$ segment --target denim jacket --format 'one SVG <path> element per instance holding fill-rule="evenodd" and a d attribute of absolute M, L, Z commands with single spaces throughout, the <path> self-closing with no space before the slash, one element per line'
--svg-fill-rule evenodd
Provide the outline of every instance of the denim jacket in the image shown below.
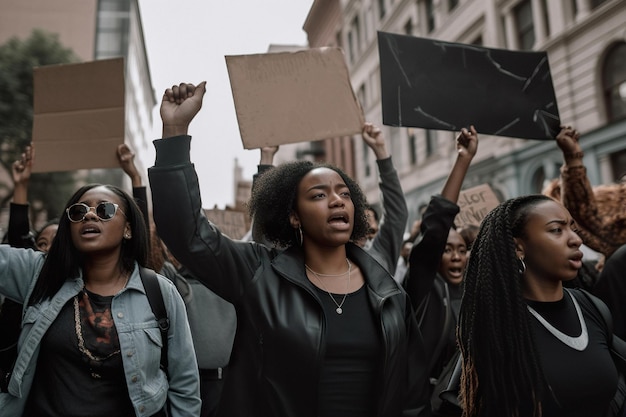
<path fill-rule="evenodd" d="M 127 286 L 113 297 L 111 308 L 119 338 L 122 359 L 129 395 L 138 417 L 150 416 L 160 411 L 169 398 L 172 417 L 195 416 L 200 415 L 199 379 L 190 330 L 183 301 L 173 284 L 160 275 L 159 281 L 170 323 L 170 332 L 168 337 L 169 383 L 165 374 L 159 367 L 162 342 L 158 326 L 147 299 L 136 264 Z M 84 288 L 83 278 L 79 277 L 67 279 L 55 296 L 40 303 L 26 308 L 23 317 L 23 328 L 18 345 L 19 351 L 7 392 L 0 395 L 0 417 L 20 417 L 32 385 L 42 338 L 65 304 Z M 45 259 L 43 254 L 29 249 L 12 248 L 6 245 L 0 245 L 0 293 L 26 305 Z"/>

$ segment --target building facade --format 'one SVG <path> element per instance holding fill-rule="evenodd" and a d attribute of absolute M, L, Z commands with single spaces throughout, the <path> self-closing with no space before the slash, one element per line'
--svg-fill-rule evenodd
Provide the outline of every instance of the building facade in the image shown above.
<path fill-rule="evenodd" d="M 126 106 L 125 141 L 137 154 L 148 149 L 152 128 L 152 111 L 157 102 L 152 85 L 146 51 L 138 0 L 0 0 L 0 44 L 12 37 L 27 38 L 34 29 L 41 29 L 47 32 L 57 34 L 62 45 L 71 48 L 78 57 L 84 61 L 121 57 L 125 57 L 125 100 Z M 146 167 L 138 166 L 140 172 L 146 173 Z M 142 162 L 137 158 L 136 162 L 139 166 Z"/>
<path fill-rule="evenodd" d="M 376 32 L 381 31 L 512 50 L 542 50 L 547 51 L 562 124 L 574 125 L 582 134 L 581 143 L 585 152 L 585 161 L 592 184 L 615 182 L 626 170 L 626 24 L 626 2 L 618 0 L 315 0 L 304 27 L 309 37 L 310 46 L 340 45 L 345 51 L 353 86 L 364 110 L 366 119 L 382 126 L 380 75 Z M 501 199 L 539 192 L 550 179 L 558 177 L 562 154 L 554 141 L 540 141 L 480 135 L 479 151 L 465 180 L 465 189 L 487 182 Z M 454 132 L 383 126 L 410 210 L 409 226 L 418 216 L 417 207 L 428 202 L 432 194 L 439 193 L 456 156 Z M 356 177 L 372 203 L 379 204 L 378 178 L 373 155 L 359 137 L 352 137 L 352 146 Z M 316 25 L 315 16 L 325 16 Z M 507 103 L 492 103 L 497 107 Z"/>

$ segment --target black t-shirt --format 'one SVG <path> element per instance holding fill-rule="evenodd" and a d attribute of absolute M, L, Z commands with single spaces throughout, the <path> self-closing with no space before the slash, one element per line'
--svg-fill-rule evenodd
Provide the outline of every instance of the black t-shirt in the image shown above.
<path fill-rule="evenodd" d="M 366 287 L 362 286 L 357 292 L 348 294 L 342 307 L 342 314 L 336 314 L 337 306 L 330 298 L 328 293 L 318 288 L 318 292 L 323 304 L 326 321 L 326 330 L 325 334 L 326 348 L 323 368 L 321 370 L 319 384 L 318 417 L 372 417 L 376 416 L 377 392 L 380 388 L 376 383 L 380 378 L 381 348 L 382 344 L 375 315 L 369 303 Z M 334 298 L 340 305 L 344 295 L 333 294 Z"/>
<path fill-rule="evenodd" d="M 128 393 L 116 330 L 111 315 L 111 306 L 112 296 L 105 297 L 89 292 L 81 292 L 78 297 L 79 322 L 76 315 L 75 299 L 71 299 L 62 309 L 42 340 L 34 382 L 27 403 L 25 415 L 43 417 L 96 416 L 131 416 L 135 415 Z M 79 333 L 84 341 L 84 349 L 79 348 Z"/>
<path fill-rule="evenodd" d="M 543 417 L 565 416 L 572 417 L 586 417 L 603 416 L 616 391 L 618 374 L 609 350 L 605 325 L 597 315 L 591 313 L 586 306 L 579 302 L 588 331 L 588 345 L 582 352 L 568 346 L 559 340 L 542 325 L 536 318 L 530 316 L 544 374 L 549 384 L 543 404 Z M 554 327 L 569 336 L 576 337 L 581 334 L 581 325 L 571 296 L 567 292 L 562 300 L 554 302 L 538 302 L 528 300 L 528 304 Z"/>

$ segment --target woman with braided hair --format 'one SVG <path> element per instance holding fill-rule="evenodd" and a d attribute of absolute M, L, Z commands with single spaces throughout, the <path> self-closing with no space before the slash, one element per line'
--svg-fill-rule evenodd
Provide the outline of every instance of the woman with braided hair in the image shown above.
<path fill-rule="evenodd" d="M 546 196 L 530 195 L 505 201 L 487 215 L 475 241 L 464 281 L 465 287 L 460 313 L 458 334 L 463 360 L 461 388 L 461 401 L 464 406 L 464 416 L 496 416 L 500 417 L 527 416 L 604 416 L 616 392 L 618 373 L 609 351 L 610 337 L 608 327 L 599 312 L 580 290 L 564 290 L 563 282 L 575 278 L 582 264 L 581 241 L 569 212 L 559 203 Z"/>

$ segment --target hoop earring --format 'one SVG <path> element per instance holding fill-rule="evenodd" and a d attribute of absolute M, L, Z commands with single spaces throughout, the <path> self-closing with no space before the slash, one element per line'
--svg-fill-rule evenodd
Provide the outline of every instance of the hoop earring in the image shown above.
<path fill-rule="evenodd" d="M 524 258 L 522 257 L 521 257 L 517 259 L 518 261 L 518 270 L 521 276 L 526 272 L 526 266 L 524 262 Z"/>

